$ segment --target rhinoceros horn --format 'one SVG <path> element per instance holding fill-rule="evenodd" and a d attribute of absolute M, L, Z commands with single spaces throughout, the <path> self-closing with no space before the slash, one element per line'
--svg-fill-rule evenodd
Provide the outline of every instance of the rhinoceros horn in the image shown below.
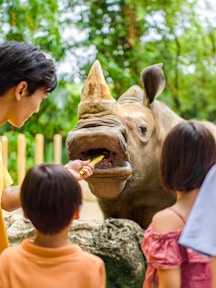
<path fill-rule="evenodd" d="M 101 67 L 100 63 L 97 59 L 92 66 L 89 73 L 88 78 L 85 85 L 78 108 L 78 118 L 87 118 L 91 114 L 97 114 L 99 117 L 105 114 L 112 113 L 112 111 L 115 107 L 116 101 L 111 94 L 108 86 L 105 80 Z"/>

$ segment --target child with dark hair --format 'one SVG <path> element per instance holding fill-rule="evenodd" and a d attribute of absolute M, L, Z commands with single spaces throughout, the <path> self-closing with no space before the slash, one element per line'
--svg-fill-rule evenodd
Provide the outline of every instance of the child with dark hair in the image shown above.
<path fill-rule="evenodd" d="M 21 203 L 25 217 L 29 218 L 36 230 L 35 238 L 31 239 L 25 239 L 20 245 L 5 249 L 0 256 L 0 287 L 9 288 L 39 288 L 58 287 L 89 288 L 102 288 L 106 286 L 105 282 L 105 269 L 103 261 L 98 257 L 82 250 L 77 245 L 73 244 L 68 241 L 68 233 L 73 220 L 78 218 L 82 200 L 81 189 L 79 184 L 75 178 L 62 166 L 58 164 L 40 164 L 30 169 L 27 173 L 21 187 Z"/>
<path fill-rule="evenodd" d="M 33 114 L 38 112 L 42 101 L 56 88 L 57 82 L 56 70 L 53 61 L 47 58 L 44 53 L 32 45 L 27 44 L 23 42 L 13 41 L 9 41 L 0 45 L 0 107 L 1 111 L 0 116 L 0 126 L 7 122 L 11 123 L 14 127 L 21 127 L 31 116 Z M 20 199 L 19 195 L 20 191 L 20 187 L 16 186 L 11 186 L 13 182 L 8 172 L 3 165 L 2 156 L 2 146 L 0 140 L 0 198 L 1 202 L 0 209 L 0 252 L 9 245 L 4 225 L 2 210 L 2 208 L 8 211 L 11 211 L 20 207 Z M 85 161 L 77 160 L 68 162 L 65 166 L 77 180 L 87 179 L 93 172 L 93 165 L 90 164 L 90 160 Z M 83 174 L 78 173 L 81 169 L 86 173 Z"/>
<path fill-rule="evenodd" d="M 143 287 L 146 288 L 170 288 L 210 288 L 212 276 L 210 264 L 210 260 L 206 257 L 196 253 L 178 244 L 178 240 L 181 234 L 200 188 L 208 171 L 216 163 L 216 147 L 214 138 L 210 131 L 197 121 L 185 121 L 173 127 L 166 138 L 162 148 L 160 167 L 162 184 L 167 192 L 176 191 L 177 196 L 177 200 L 172 206 L 160 211 L 154 215 L 152 222 L 145 232 L 142 244 L 142 248 L 147 260 L 148 265 Z"/>

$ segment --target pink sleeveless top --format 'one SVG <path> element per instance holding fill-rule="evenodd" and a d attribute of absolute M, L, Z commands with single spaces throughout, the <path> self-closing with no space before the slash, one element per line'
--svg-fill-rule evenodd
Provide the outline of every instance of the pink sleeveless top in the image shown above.
<path fill-rule="evenodd" d="M 152 224 L 151 223 L 145 232 L 144 237 L 142 243 L 142 249 L 147 261 L 148 265 L 146 272 L 143 288 L 157 288 L 158 286 L 157 269 L 171 269 L 179 267 L 181 268 L 181 288 L 211 288 L 211 276 L 210 259 L 182 246 L 178 244 L 178 240 L 183 229 L 180 229 L 166 233 L 159 233 L 153 230 Z M 170 207 L 166 209 L 170 209 L 181 218 L 185 224 L 185 219 L 175 210 Z"/>

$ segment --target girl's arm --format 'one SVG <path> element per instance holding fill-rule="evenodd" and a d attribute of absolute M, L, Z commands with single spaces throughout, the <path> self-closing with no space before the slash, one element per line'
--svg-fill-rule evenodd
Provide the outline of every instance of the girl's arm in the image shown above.
<path fill-rule="evenodd" d="M 173 269 L 159 269 L 157 270 L 158 274 L 159 288 L 180 288 L 181 286 L 181 269 L 179 268 L 175 268 Z"/>
<path fill-rule="evenodd" d="M 211 260 L 212 266 L 212 273 L 213 277 L 212 282 L 212 288 L 216 288 L 216 256 L 212 256 Z"/>

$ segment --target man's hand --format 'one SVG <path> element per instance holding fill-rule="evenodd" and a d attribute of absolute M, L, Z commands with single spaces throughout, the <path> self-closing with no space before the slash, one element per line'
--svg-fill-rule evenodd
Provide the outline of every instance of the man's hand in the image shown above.
<path fill-rule="evenodd" d="M 70 161 L 65 165 L 63 166 L 78 180 L 82 180 L 87 178 L 93 174 L 94 170 L 94 165 L 90 164 L 91 160 L 90 159 L 85 161 L 83 161 L 78 159 L 76 160 Z M 83 175 L 81 174 L 80 173 L 81 169 L 84 173 Z"/>

